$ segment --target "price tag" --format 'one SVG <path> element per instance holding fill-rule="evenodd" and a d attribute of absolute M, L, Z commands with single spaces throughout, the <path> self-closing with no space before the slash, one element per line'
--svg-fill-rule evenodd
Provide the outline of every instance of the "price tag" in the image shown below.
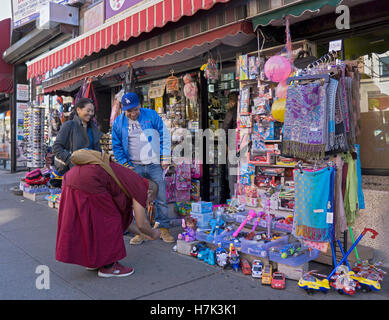
<path fill-rule="evenodd" d="M 334 217 L 332 216 L 334 215 L 333 212 L 327 212 L 327 214 L 326 223 L 331 224 L 333 224 Z"/>
<path fill-rule="evenodd" d="M 341 51 L 342 49 L 342 40 L 334 40 L 336 41 L 331 41 L 329 44 L 329 52 L 334 51 Z"/>

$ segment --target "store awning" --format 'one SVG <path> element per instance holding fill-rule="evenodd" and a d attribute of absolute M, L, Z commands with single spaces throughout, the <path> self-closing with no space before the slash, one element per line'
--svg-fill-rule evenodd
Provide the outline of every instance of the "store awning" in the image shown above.
<path fill-rule="evenodd" d="M 156 27 L 162 27 L 169 22 L 175 22 L 184 16 L 191 16 L 201 9 L 207 10 L 213 7 L 214 4 L 228 2 L 229 0 L 155 0 L 157 1 L 147 2 L 142 6 L 137 7 L 133 10 L 125 11 L 125 13 L 113 18 L 98 28 L 85 33 L 46 53 L 27 63 L 28 70 L 27 75 L 28 79 L 44 74 L 49 71 L 83 58 L 113 45 L 117 45 L 121 41 L 127 41 L 129 38 L 136 37 L 145 32 L 149 32 Z"/>
<path fill-rule="evenodd" d="M 2 32 L 2 37 L 0 37 L 0 93 L 11 93 L 13 90 L 13 70 L 12 66 L 4 61 L 2 57 L 5 50 L 9 47 L 10 43 L 10 29 L 11 19 L 7 19 L 0 21 L 0 29 Z"/>
<path fill-rule="evenodd" d="M 314 12 L 318 12 L 324 7 L 328 6 L 335 7 L 339 5 L 343 0 L 311 0 L 309 1 L 305 1 L 299 2 L 295 4 L 287 5 L 281 7 L 258 15 L 252 18 L 253 27 L 255 31 L 259 26 L 267 26 L 274 21 L 282 21 L 283 18 L 287 16 L 294 17 L 299 17 L 308 12 L 312 13 Z"/>
<path fill-rule="evenodd" d="M 156 46 L 154 50 L 147 50 L 141 53 L 142 48 L 129 48 L 121 50 L 110 55 L 96 60 L 82 67 L 81 72 L 79 68 L 75 68 L 53 79 L 43 82 L 44 93 L 47 94 L 72 85 L 81 80 L 88 78 L 109 75 L 110 73 L 123 67 L 125 70 L 130 63 L 136 68 L 147 67 L 155 65 L 161 65 L 172 64 L 195 57 L 207 52 L 212 49 L 221 44 L 240 47 L 254 39 L 255 35 L 253 32 L 251 23 L 244 21 L 240 21 L 199 34 L 195 36 L 188 36 L 188 38 L 160 47 Z M 135 52 L 134 50 L 138 51 L 138 54 L 130 54 Z"/>

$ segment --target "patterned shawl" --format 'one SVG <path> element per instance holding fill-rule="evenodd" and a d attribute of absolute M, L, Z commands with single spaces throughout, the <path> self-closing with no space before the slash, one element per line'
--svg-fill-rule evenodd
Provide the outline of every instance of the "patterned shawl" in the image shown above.
<path fill-rule="evenodd" d="M 295 170 L 295 209 L 294 213 L 292 234 L 297 238 L 303 240 L 319 242 L 332 240 L 334 229 L 333 217 L 334 209 L 334 197 L 335 175 L 335 169 L 331 167 L 313 171 L 304 170 L 302 174 L 299 170 Z"/>
<path fill-rule="evenodd" d="M 289 85 L 287 92 L 287 98 L 285 114 L 283 143 L 282 148 L 282 155 L 287 156 L 305 159 L 323 159 L 325 155 L 326 140 L 328 135 L 327 96 L 327 88 L 328 84 L 320 81 L 317 81 L 302 85 Z"/>

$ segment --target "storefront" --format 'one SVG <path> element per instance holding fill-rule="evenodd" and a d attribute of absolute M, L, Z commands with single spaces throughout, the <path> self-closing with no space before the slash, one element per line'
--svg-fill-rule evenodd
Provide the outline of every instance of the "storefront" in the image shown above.
<path fill-rule="evenodd" d="M 385 199 L 389 191 L 368 189 L 369 177 L 361 173 L 387 174 L 387 163 L 383 159 L 388 147 L 386 67 L 386 34 L 378 29 L 388 23 L 389 6 L 377 1 L 350 1 L 351 29 L 337 29 L 335 8 L 341 1 L 282 1 L 285 7 L 276 8 L 272 5 L 281 1 L 248 1 L 247 10 L 233 3 L 222 4 L 201 14 L 183 18 L 157 33 L 149 32 L 109 50 L 87 57 L 85 51 L 94 40 L 75 41 L 74 54 L 85 57 L 43 83 L 43 94 L 74 96 L 82 87 L 92 83 L 97 96 L 105 96 L 109 106 L 98 119 L 106 127 L 105 150 L 110 151 L 110 125 L 120 110 L 120 90 L 130 88 L 139 92 L 144 107 L 156 110 L 170 131 L 174 153 L 186 134 L 208 129 L 216 130 L 222 126 L 227 96 L 232 92 L 239 92 L 234 134 L 235 146 L 229 141 L 228 159 L 239 154 L 235 168 L 230 166 L 226 175 L 214 161 L 224 150 L 220 140 L 211 149 L 204 137 L 202 164 L 175 165 L 175 170 L 166 173 L 168 202 L 175 203 L 178 216 L 196 219 L 197 229 L 193 230 L 188 226 L 177 242 L 177 251 L 223 267 L 228 263 L 233 269 L 257 275 L 253 267 L 263 267 L 262 284 L 272 284 L 271 272 L 276 269 L 290 279 L 302 280 L 299 286 L 304 289 L 317 280 L 307 270 L 309 261 L 315 261 L 335 267 L 349 249 L 348 262 L 352 265 L 368 260 L 385 258 L 385 225 L 378 223 L 385 213 Z M 60 48 L 55 52 L 28 63 L 30 77 L 48 70 L 46 66 L 56 67 L 67 61 L 67 48 Z M 232 199 L 228 199 L 226 176 L 236 175 Z M 334 274 L 335 268 L 321 289 L 330 290 L 329 282 L 346 275 Z M 358 243 L 368 231 L 374 235 L 364 238 L 363 246 Z M 374 288 L 379 291 L 380 281 L 377 274 Z M 366 15 L 366 6 L 374 7 L 373 13 Z M 118 24 L 118 37 L 125 32 Z M 99 102 L 100 111 L 106 107 Z M 188 157 L 193 158 L 192 149 Z"/>

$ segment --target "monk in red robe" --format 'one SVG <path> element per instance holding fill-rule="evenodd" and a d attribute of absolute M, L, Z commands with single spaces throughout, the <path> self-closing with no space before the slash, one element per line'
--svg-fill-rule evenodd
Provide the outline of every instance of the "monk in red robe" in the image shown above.
<path fill-rule="evenodd" d="M 146 217 L 145 211 L 148 201 L 152 201 L 156 194 L 153 190 L 149 190 L 149 185 L 153 185 L 153 182 L 141 177 L 133 171 L 112 161 L 108 155 L 97 151 L 89 150 L 79 150 L 73 153 L 71 160 L 75 166 L 63 176 L 61 199 L 59 210 L 56 249 L 56 259 L 62 262 L 81 265 L 90 269 L 99 269 L 98 276 L 103 277 L 121 277 L 130 275 L 134 272 L 133 268 L 121 265 L 118 261 L 127 256 L 123 236 L 123 232 L 128 229 L 137 234 L 144 233 L 152 239 L 158 239 L 160 235 L 159 229 L 152 229 Z M 136 224 L 133 220 L 133 213 L 135 216 Z"/>

